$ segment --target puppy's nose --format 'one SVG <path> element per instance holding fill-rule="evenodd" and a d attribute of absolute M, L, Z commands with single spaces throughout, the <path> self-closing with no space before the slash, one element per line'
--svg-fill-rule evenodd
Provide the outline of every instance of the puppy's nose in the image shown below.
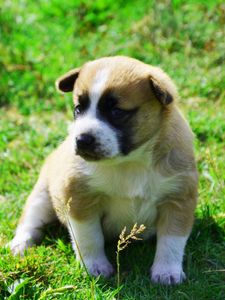
<path fill-rule="evenodd" d="M 90 134 L 83 134 L 79 135 L 76 139 L 77 150 L 78 149 L 80 151 L 90 150 L 94 145 L 95 141 L 95 138 Z"/>

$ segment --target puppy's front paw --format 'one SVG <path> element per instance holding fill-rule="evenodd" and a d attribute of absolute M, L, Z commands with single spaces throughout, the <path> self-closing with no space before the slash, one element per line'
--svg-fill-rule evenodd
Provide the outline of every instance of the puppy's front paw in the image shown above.
<path fill-rule="evenodd" d="M 15 255 L 24 255 L 25 250 L 30 247 L 34 245 L 35 243 L 35 242 L 31 237 L 29 234 L 22 234 L 24 235 L 15 236 L 7 245 L 10 249 L 14 256 Z"/>
<path fill-rule="evenodd" d="M 96 277 L 100 275 L 107 278 L 113 275 L 114 273 L 114 269 L 113 267 L 107 259 L 106 257 L 101 257 L 97 258 L 89 258 L 84 260 L 85 265 L 91 275 Z"/>
<path fill-rule="evenodd" d="M 24 253 L 27 248 L 32 246 L 33 244 L 31 240 L 20 241 L 16 239 L 14 239 L 6 246 L 9 246 L 10 249 L 14 256 L 15 255 L 19 255 L 23 256 Z"/>
<path fill-rule="evenodd" d="M 179 284 L 183 282 L 186 278 L 185 274 L 180 266 L 179 266 L 156 264 L 151 268 L 151 278 L 152 282 L 167 285 Z"/>

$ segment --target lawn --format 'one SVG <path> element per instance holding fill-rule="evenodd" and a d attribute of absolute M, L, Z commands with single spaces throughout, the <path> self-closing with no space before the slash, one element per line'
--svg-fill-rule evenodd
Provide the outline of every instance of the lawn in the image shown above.
<path fill-rule="evenodd" d="M 128 1 L 98 0 L 94 1 L 66 0 L 42 0 L 36 1 L 22 0 L 12 1 L 1 1 L 0 10 L 0 252 L 0 299 L 122 299 L 126 300 L 153 299 L 179 299 L 208 300 L 225 299 L 225 245 L 224 241 L 225 223 L 225 171 L 224 166 L 225 116 L 225 70 L 224 66 L 225 54 L 225 7 L 222 1 L 152 1 L 148 0 Z M 176 82 L 180 95 L 180 106 L 190 123 L 196 137 L 195 142 L 196 156 L 200 175 L 199 192 L 199 201 L 196 213 L 196 221 L 186 249 L 184 268 L 188 278 L 181 286 L 165 287 L 152 284 L 149 279 L 149 268 L 152 262 L 155 249 L 155 242 L 142 242 L 138 244 L 132 244 L 120 254 L 121 269 L 119 287 L 116 276 L 108 280 L 89 278 L 76 262 L 67 232 L 64 228 L 56 224 L 46 228 L 46 234 L 42 245 L 29 250 L 24 258 L 13 257 L 4 246 L 13 236 L 24 203 L 35 182 L 44 159 L 65 137 L 68 125 L 72 118 L 72 104 L 71 95 L 60 95 L 55 91 L 54 82 L 56 78 L 71 68 L 78 66 L 87 61 L 98 57 L 117 54 L 128 55 L 163 68 Z M 107 251 L 112 263 L 116 264 L 116 245 L 107 245 Z"/>

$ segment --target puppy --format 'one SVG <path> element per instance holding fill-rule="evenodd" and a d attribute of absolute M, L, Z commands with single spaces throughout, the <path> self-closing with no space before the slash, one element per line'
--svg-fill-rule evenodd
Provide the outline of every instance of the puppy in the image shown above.
<path fill-rule="evenodd" d="M 73 69 L 57 80 L 56 85 L 60 92 L 73 92 L 75 119 L 64 142 L 48 157 L 42 169 L 38 180 L 28 199 L 14 238 L 10 244 L 13 254 L 21 254 L 40 239 L 43 225 L 52 222 L 56 217 L 68 227 L 77 259 L 84 263 L 90 274 L 95 276 L 102 275 L 107 277 L 113 274 L 113 267 L 106 257 L 104 249 L 104 241 L 118 236 L 125 225 L 130 230 L 136 222 L 147 226 L 142 238 L 148 239 L 152 234 L 157 234 L 157 245 L 155 257 L 151 270 L 151 278 L 153 282 L 164 284 L 179 284 L 185 279 L 182 264 L 185 245 L 192 227 L 194 211 L 196 204 L 198 179 L 192 145 L 193 135 L 191 130 L 176 106 L 177 92 L 175 86 L 169 77 L 160 69 L 127 57 L 118 56 L 98 59 L 85 64 L 80 68 Z"/>

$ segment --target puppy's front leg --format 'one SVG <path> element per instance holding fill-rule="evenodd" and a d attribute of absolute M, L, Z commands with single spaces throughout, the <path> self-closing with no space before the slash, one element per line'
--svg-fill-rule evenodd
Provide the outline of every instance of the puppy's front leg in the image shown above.
<path fill-rule="evenodd" d="M 50 223 L 56 219 L 56 215 L 53 209 L 48 190 L 45 181 L 40 179 L 36 184 L 26 203 L 23 214 L 17 227 L 15 236 L 9 245 L 13 254 L 16 255 L 18 254 L 23 255 L 25 250 L 30 247 L 36 243 L 41 240 L 42 234 L 42 229 L 44 225 Z"/>
<path fill-rule="evenodd" d="M 190 233 L 193 221 L 193 213 L 195 205 L 195 201 L 190 200 L 188 203 L 180 203 L 176 204 L 176 202 L 166 203 L 160 205 L 159 210 L 159 217 L 157 225 L 157 245 L 155 257 L 153 265 L 151 269 L 151 278 L 153 282 L 158 283 L 170 285 L 171 284 L 178 284 L 182 282 L 186 277 L 183 271 L 182 266 L 184 250 L 186 242 Z"/>
<path fill-rule="evenodd" d="M 105 254 L 104 247 L 104 239 L 100 222 L 100 218 L 97 216 L 87 220 L 83 221 L 77 221 L 74 217 L 69 217 L 68 227 L 71 237 L 73 246 L 77 259 L 82 263 L 84 263 L 90 274 L 94 276 L 103 275 L 104 277 L 108 277 L 112 275 L 114 271 L 112 266 L 108 260 Z"/>

